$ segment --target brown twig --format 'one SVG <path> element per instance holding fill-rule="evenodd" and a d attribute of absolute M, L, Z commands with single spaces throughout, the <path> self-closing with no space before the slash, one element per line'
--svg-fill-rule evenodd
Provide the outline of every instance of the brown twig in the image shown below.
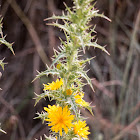
<path fill-rule="evenodd" d="M 135 119 L 135 120 L 122 130 L 121 131 L 118 135 L 113 138 L 112 140 L 120 140 L 120 138 L 121 138 L 131 129 L 140 121 L 140 116 Z"/>
<path fill-rule="evenodd" d="M 49 53 L 51 57 L 53 54 L 53 48 L 54 48 L 56 43 L 54 42 L 56 42 L 55 39 L 55 35 L 54 30 L 52 26 L 48 26 L 48 33 L 49 47 Z M 52 16 L 52 13 L 55 11 L 54 2 L 53 0 L 49 1 L 51 0 L 48 0 L 47 3 L 48 3 L 49 15 L 50 16 Z"/>
<path fill-rule="evenodd" d="M 96 79 L 93 79 L 92 82 L 93 85 L 95 86 L 106 95 L 111 98 L 115 97 L 114 96 L 113 93 L 109 91 L 109 90 L 105 88 L 103 84 L 99 83 Z"/>
<path fill-rule="evenodd" d="M 45 53 L 42 45 L 38 35 L 30 20 L 29 20 L 21 9 L 18 5 L 15 0 L 7 0 L 10 4 L 19 18 L 20 18 L 26 27 L 31 37 L 33 42 L 35 45 L 37 51 L 40 57 L 45 64 L 47 63 L 49 66 L 50 64 L 49 60 Z"/>
<path fill-rule="evenodd" d="M 119 80 L 112 80 L 110 81 L 102 82 L 101 84 L 104 86 L 109 86 L 118 85 L 122 86 L 122 82 Z"/>
<path fill-rule="evenodd" d="M 37 14 L 37 9 L 36 4 L 37 6 L 37 1 L 33 1 L 32 3 L 32 7 L 31 7 L 29 12 L 30 18 L 30 20 L 32 23 L 36 28 L 39 27 L 37 20 L 39 19 L 36 18 Z M 40 65 L 40 58 L 37 53 L 37 52 L 34 53 L 33 62 L 33 78 L 37 75 L 37 71 L 39 71 Z M 34 92 L 38 94 L 40 94 L 40 83 L 38 78 L 37 80 L 35 80 L 33 84 L 34 88 Z M 37 30 L 36 31 L 37 33 Z"/>

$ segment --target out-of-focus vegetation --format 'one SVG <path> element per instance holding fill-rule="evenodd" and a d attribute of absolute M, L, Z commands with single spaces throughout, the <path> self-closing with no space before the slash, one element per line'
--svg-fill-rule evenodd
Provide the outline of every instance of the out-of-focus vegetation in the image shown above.
<path fill-rule="evenodd" d="M 93 79 L 92 82 L 96 93 L 93 93 L 88 86 L 84 89 L 85 93 L 85 100 L 92 103 L 94 107 L 94 117 L 86 110 L 82 110 L 81 112 L 84 116 L 89 118 L 87 122 L 89 124 L 91 133 L 90 138 L 92 140 L 136 140 L 140 138 L 140 108 L 140 46 L 140 4 L 139 0 L 98 0 L 96 6 L 96 7 L 113 21 L 110 23 L 100 18 L 96 18 L 92 20 L 92 24 L 97 24 L 96 29 L 98 33 L 98 44 L 107 45 L 106 48 L 111 55 L 109 56 L 97 49 L 91 48 L 86 52 L 85 57 L 89 58 L 96 56 L 86 68 L 91 70 L 88 73 L 89 77 Z M 6 47 L 0 46 L 0 60 L 5 57 L 5 61 L 9 63 L 5 67 L 5 71 L 1 70 L 2 76 L 0 80 L 0 86 L 3 90 L 0 91 L 0 120 L 2 127 L 7 133 L 7 134 L 0 133 L 0 140 L 33 140 L 34 138 L 38 138 L 45 133 L 47 135 L 49 130 L 46 125 L 42 125 L 40 120 L 33 120 L 37 109 L 41 113 L 42 108 L 48 104 L 48 99 L 39 101 L 41 102 L 34 108 L 34 91 L 38 94 L 42 93 L 41 85 L 39 79 L 32 83 L 31 82 L 35 77 L 37 73 L 36 70 L 41 71 L 46 69 L 45 64 L 50 64 L 51 60 L 50 58 L 53 54 L 53 48 L 57 49 L 57 46 L 60 44 L 59 37 L 64 39 L 64 33 L 58 29 L 53 27 L 49 27 L 45 25 L 44 19 L 51 16 L 54 13 L 59 16 L 65 8 L 63 4 L 63 0 L 19 0 L 2 0 L 0 3 L 0 14 L 3 18 L 3 32 L 8 35 L 6 39 L 10 42 L 15 42 L 13 47 L 16 55 L 14 56 Z M 45 78 L 44 77 L 40 80 L 45 83 L 52 81 L 53 77 Z M 68 0 L 64 0 L 68 6 L 72 6 L 72 1 Z"/>

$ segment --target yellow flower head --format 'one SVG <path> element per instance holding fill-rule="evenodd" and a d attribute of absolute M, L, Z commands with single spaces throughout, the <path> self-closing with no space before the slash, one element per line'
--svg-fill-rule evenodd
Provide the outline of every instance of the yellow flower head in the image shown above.
<path fill-rule="evenodd" d="M 70 95 L 72 94 L 72 90 L 71 89 L 67 89 L 66 91 L 67 95 L 71 96 Z"/>
<path fill-rule="evenodd" d="M 71 116 L 70 111 L 67 106 L 63 108 L 58 105 L 56 107 L 55 105 L 51 106 L 49 104 L 48 108 L 46 107 L 44 107 L 44 110 L 48 112 L 48 119 L 44 119 L 49 122 L 51 122 L 47 125 L 49 126 L 53 126 L 51 128 L 51 130 L 56 132 L 57 134 L 58 130 L 60 134 L 62 137 L 62 129 L 64 129 L 64 130 L 67 135 L 68 129 L 69 127 L 69 129 L 73 126 L 72 121 L 74 119 L 74 115 L 72 115 Z"/>
<path fill-rule="evenodd" d="M 75 94 L 75 102 L 80 105 L 84 107 L 89 106 L 89 103 L 83 100 L 82 98 L 84 97 L 84 93 L 78 93 L 80 94 Z"/>
<path fill-rule="evenodd" d="M 60 82 L 58 78 L 55 83 L 54 80 L 52 83 L 44 84 L 44 90 L 56 90 L 60 88 L 63 84 L 63 81 L 61 77 Z"/>
<path fill-rule="evenodd" d="M 81 137 L 87 139 L 89 138 L 87 136 L 91 133 L 87 130 L 89 130 L 89 127 L 85 125 L 87 125 L 85 121 L 80 121 L 80 120 L 74 124 L 74 133 L 80 136 L 81 139 Z"/>
<path fill-rule="evenodd" d="M 62 68 L 61 67 L 61 64 L 57 64 L 56 67 L 58 69 Z"/>

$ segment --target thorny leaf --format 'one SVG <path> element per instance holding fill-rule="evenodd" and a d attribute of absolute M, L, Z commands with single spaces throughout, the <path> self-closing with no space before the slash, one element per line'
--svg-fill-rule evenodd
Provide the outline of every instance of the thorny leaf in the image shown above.
<path fill-rule="evenodd" d="M 91 80 L 87 75 L 86 72 L 82 71 L 84 72 L 79 71 L 75 72 L 81 76 L 81 77 L 85 78 L 93 91 L 94 91 Z"/>
<path fill-rule="evenodd" d="M 0 59 L 0 64 L 3 70 L 4 70 L 4 65 L 8 63 L 5 63 L 3 62 L 5 58 L 4 57 L 1 61 Z"/>
<path fill-rule="evenodd" d="M 104 49 L 106 48 L 101 46 L 95 42 L 91 42 L 91 43 L 86 44 L 86 46 L 90 47 L 90 46 L 101 49 L 101 50 L 105 52 L 109 55 L 110 55 L 106 49 Z"/>
<path fill-rule="evenodd" d="M 59 72 L 56 71 L 56 69 L 49 69 L 47 70 L 42 72 L 38 72 L 38 74 L 34 80 L 31 82 L 33 82 L 37 79 L 43 76 L 54 75 L 59 75 Z"/>

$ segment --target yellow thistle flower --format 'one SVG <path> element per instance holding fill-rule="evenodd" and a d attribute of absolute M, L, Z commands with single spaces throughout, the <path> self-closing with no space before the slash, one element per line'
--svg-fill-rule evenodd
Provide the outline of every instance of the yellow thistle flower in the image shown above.
<path fill-rule="evenodd" d="M 44 90 L 56 90 L 60 88 L 63 84 L 63 81 L 61 77 L 60 82 L 58 78 L 55 83 L 54 80 L 52 83 L 44 84 L 43 83 L 44 87 Z"/>
<path fill-rule="evenodd" d="M 82 98 L 84 97 L 84 93 L 75 94 L 77 93 L 73 94 L 75 95 L 75 100 L 76 98 L 75 102 L 80 105 L 84 107 L 89 106 L 89 103 L 83 100 Z"/>
<path fill-rule="evenodd" d="M 66 91 L 67 95 L 71 96 L 70 95 L 72 94 L 72 90 L 71 89 L 67 89 Z"/>
<path fill-rule="evenodd" d="M 80 140 L 82 138 L 88 139 L 88 137 L 87 136 L 91 133 L 87 130 L 89 130 L 89 127 L 85 125 L 87 125 L 85 121 L 80 121 L 80 120 L 74 124 L 74 133 L 80 136 Z"/>
<path fill-rule="evenodd" d="M 74 119 L 74 115 L 72 115 L 71 116 L 70 111 L 67 106 L 63 108 L 58 105 L 57 106 L 53 105 L 53 106 L 48 105 L 48 109 L 47 107 L 44 107 L 44 110 L 48 112 L 48 119 L 44 119 L 49 122 L 51 122 L 47 125 L 49 126 L 53 126 L 51 128 L 51 130 L 56 132 L 57 134 L 58 130 L 60 134 L 62 137 L 62 129 L 64 129 L 64 130 L 67 135 L 68 129 L 69 127 L 69 129 L 73 126 L 72 121 Z"/>
<path fill-rule="evenodd" d="M 61 67 L 61 64 L 57 64 L 56 67 L 58 69 L 62 68 Z"/>

